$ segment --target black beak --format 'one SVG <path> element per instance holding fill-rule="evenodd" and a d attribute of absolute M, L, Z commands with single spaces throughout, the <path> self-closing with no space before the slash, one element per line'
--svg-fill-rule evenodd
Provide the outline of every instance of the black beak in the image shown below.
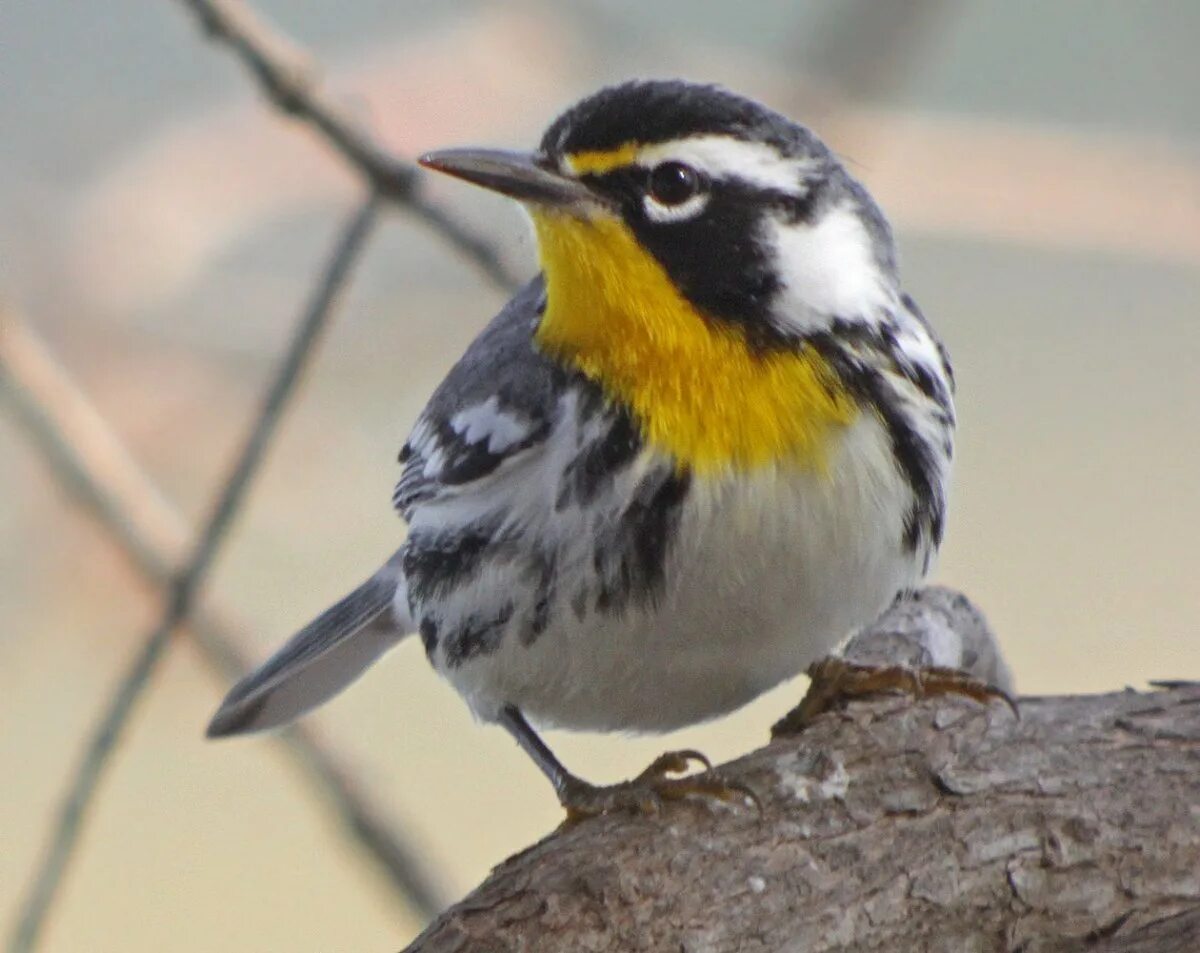
<path fill-rule="evenodd" d="M 569 210 L 573 208 L 580 211 L 605 204 L 602 199 L 579 181 L 539 165 L 532 154 L 490 149 L 459 148 L 433 151 L 422 155 L 418 160 L 420 165 L 467 181 L 521 201 Z"/>

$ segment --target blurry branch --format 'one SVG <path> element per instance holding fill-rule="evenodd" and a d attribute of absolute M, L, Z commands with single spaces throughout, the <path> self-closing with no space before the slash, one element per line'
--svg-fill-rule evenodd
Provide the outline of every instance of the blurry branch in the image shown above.
<path fill-rule="evenodd" d="M 183 556 L 189 533 L 183 518 L 134 460 L 107 423 L 18 314 L 0 305 L 0 399 L 6 400 L 16 420 L 45 457 L 51 471 L 83 509 L 103 525 L 153 592 L 170 584 L 173 570 Z M 297 726 L 279 736 L 315 792 L 388 879 L 398 896 L 430 919 L 445 906 L 446 898 L 402 835 L 366 800 L 334 757 L 311 731 Z M 223 685 L 236 680 L 250 668 L 222 611 L 197 609 L 185 629 Z"/>
<path fill-rule="evenodd" d="M 192 9 L 208 37 L 229 47 L 255 77 L 265 95 L 282 112 L 312 126 L 362 176 L 377 194 L 409 210 L 472 260 L 499 287 L 511 290 L 517 285 L 517 279 L 507 271 L 496 247 L 421 194 L 422 177 L 417 167 L 392 155 L 320 87 L 311 58 L 285 37 L 268 27 L 254 11 L 239 0 L 180 0 Z"/>
<path fill-rule="evenodd" d="M 81 828 L 115 748 L 175 629 L 190 611 L 195 596 L 240 506 L 312 351 L 329 318 L 377 216 L 378 202 L 373 194 L 358 208 L 338 239 L 334 252 L 290 341 L 247 440 L 183 569 L 174 577 L 160 621 L 149 634 L 113 694 L 86 747 L 54 826 L 51 842 L 23 906 L 9 950 L 20 953 L 34 949 L 40 930 L 76 847 Z"/>
<path fill-rule="evenodd" d="M 15 309 L 0 303 L 0 392 L 13 416 L 46 459 L 53 474 L 64 484 L 71 495 L 100 521 L 143 573 L 159 583 L 168 582 L 173 567 L 182 557 L 189 533 L 183 520 L 136 463 L 116 434 Z"/>
<path fill-rule="evenodd" d="M 282 111 L 312 125 L 366 181 L 371 194 L 346 227 L 285 354 L 246 443 L 189 558 L 177 575 L 169 569 L 187 531 L 165 500 L 143 480 L 132 460 L 108 433 L 101 420 L 54 377 L 52 362 L 40 361 L 28 338 L 8 336 L 2 357 L 32 373 L 31 381 L 44 385 L 45 406 L 10 373 L 0 373 L 0 384 L 12 399 L 17 414 L 59 474 L 111 531 L 147 577 L 170 580 L 169 592 L 159 623 L 146 637 L 92 735 L 59 812 L 51 840 L 20 913 L 9 950 L 19 953 L 33 949 L 75 850 L 82 825 L 125 726 L 160 661 L 175 629 L 189 618 L 194 598 L 235 516 L 308 359 L 374 223 L 381 198 L 400 204 L 456 246 L 502 288 L 515 285 L 493 246 L 421 195 L 418 169 L 393 157 L 317 86 L 307 56 L 271 30 L 240 0 L 185 0 L 211 38 L 230 46 L 259 82 L 266 95 Z M 330 795 L 345 822 L 418 909 L 427 914 L 440 907 L 440 899 L 403 844 L 366 808 L 336 764 L 308 737 L 296 733 L 291 742 L 307 771 Z M 207 661 L 225 670 L 241 670 L 245 663 L 220 628 L 202 621 L 197 633 Z M 66 402 L 75 407 L 64 430 L 57 429 L 51 409 Z M 137 527 L 155 526 L 150 534 Z"/>

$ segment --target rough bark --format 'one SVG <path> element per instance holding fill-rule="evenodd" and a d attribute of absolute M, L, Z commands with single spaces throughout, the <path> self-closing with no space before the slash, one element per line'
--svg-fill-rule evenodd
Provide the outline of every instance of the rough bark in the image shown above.
<path fill-rule="evenodd" d="M 696 802 L 671 803 L 657 816 L 605 816 L 563 829 L 504 863 L 472 894 L 442 915 L 407 949 L 412 953 L 540 951 L 846 951 L 1079 951 L 1200 952 L 1200 683 L 1173 683 L 1154 691 L 1021 699 L 1019 720 L 1002 704 L 986 708 L 955 696 L 922 700 L 893 696 L 857 702 L 820 717 L 799 735 L 780 738 L 720 769 L 759 792 L 764 811 Z M 1005 671 L 990 635 L 960 639 L 963 662 Z M 935 628 L 928 613 L 908 608 L 923 632 Z M 909 645 L 897 658 L 929 661 Z M 881 637 L 898 638 L 896 624 L 877 628 Z M 942 634 L 933 647 L 944 654 L 948 641 Z"/>

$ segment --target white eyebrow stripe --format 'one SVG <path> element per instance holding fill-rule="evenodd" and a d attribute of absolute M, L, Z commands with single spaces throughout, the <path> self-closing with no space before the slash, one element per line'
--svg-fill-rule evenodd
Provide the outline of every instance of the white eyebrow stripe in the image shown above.
<path fill-rule="evenodd" d="M 739 178 L 756 186 L 800 196 L 806 193 L 805 178 L 818 167 L 815 159 L 782 157 L 767 143 L 740 140 L 718 135 L 703 135 L 642 147 L 637 154 L 637 164 L 651 168 L 665 161 L 680 161 L 715 179 Z"/>

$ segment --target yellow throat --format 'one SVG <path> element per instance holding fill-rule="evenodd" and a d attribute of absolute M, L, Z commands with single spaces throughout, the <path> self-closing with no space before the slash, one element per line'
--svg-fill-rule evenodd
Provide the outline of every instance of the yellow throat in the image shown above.
<path fill-rule="evenodd" d="M 587 220 L 549 211 L 532 211 L 547 288 L 547 308 L 535 337 L 539 346 L 596 381 L 611 398 L 632 408 L 647 443 L 673 455 L 678 462 L 701 473 L 787 462 L 817 469 L 823 468 L 832 434 L 855 419 L 856 405 L 826 362 L 811 347 L 755 353 L 738 328 L 702 316 L 680 293 L 661 266 L 618 218 L 600 217 Z"/>

